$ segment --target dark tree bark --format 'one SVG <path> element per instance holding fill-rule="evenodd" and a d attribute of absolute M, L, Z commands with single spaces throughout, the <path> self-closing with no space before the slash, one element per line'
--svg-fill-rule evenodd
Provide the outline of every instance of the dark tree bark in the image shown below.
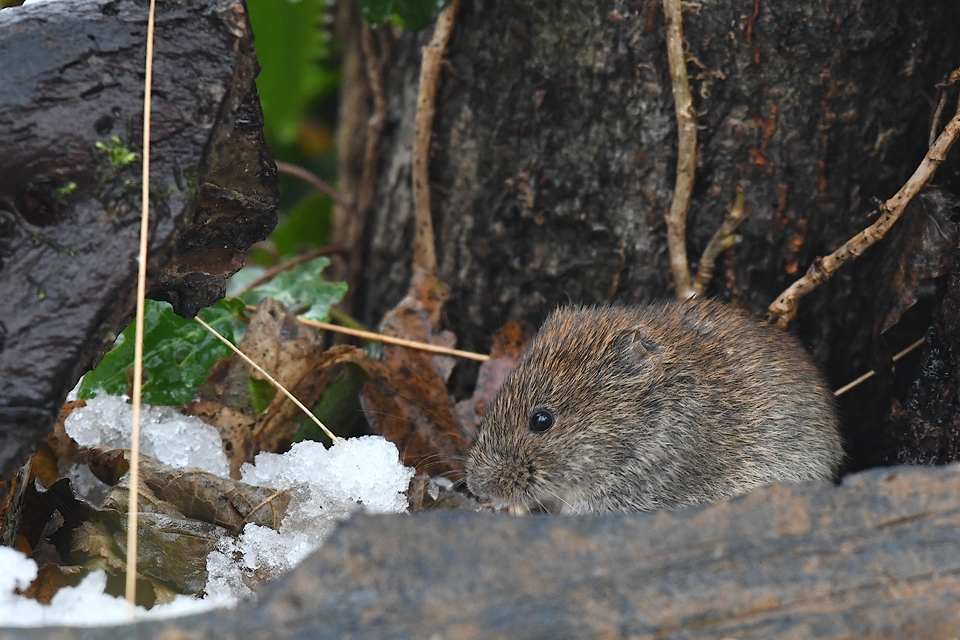
<path fill-rule="evenodd" d="M 70 3 L 46 3 L 0 11 L 0 314 L 0 478 L 9 478 L 50 430 L 66 394 L 129 320 L 135 304 L 141 181 L 140 157 L 128 164 L 112 164 L 96 143 L 111 145 L 115 135 L 126 149 L 140 153 L 147 3 L 143 1 L 78 0 Z M 170 301 L 177 312 L 188 317 L 222 297 L 227 277 L 243 265 L 243 252 L 273 229 L 278 188 L 272 155 L 262 139 L 262 118 L 253 78 L 258 70 L 243 0 L 162 1 L 157 6 L 151 177 L 151 233 L 148 272 L 150 297 Z"/>
<path fill-rule="evenodd" d="M 665 48 L 662 9 L 658 0 L 620 0 L 516 3 L 493 0 L 464 0 L 448 52 L 431 152 L 432 207 L 441 279 L 452 288 L 446 316 L 464 348 L 488 350 L 490 335 L 507 319 L 518 319 L 533 329 L 557 303 L 640 302 L 671 295 L 663 216 L 670 206 L 674 181 L 676 129 Z M 687 235 L 690 257 L 699 256 L 742 186 L 751 215 L 739 230 L 745 240 L 720 260 L 711 293 L 762 314 L 774 297 L 808 268 L 814 257 L 830 252 L 867 224 L 873 198 L 889 198 L 912 172 L 927 147 L 933 87 L 948 71 L 960 65 L 960 5 L 950 0 L 904 3 L 893 0 L 866 4 L 849 0 L 758 0 L 754 3 L 720 0 L 690 7 L 684 14 L 684 32 L 699 123 L 699 164 Z M 364 268 L 358 276 L 356 314 L 372 324 L 403 295 L 408 283 L 413 229 L 409 166 L 422 35 L 392 41 L 386 68 L 389 119 L 362 247 Z M 876 249 L 804 300 L 795 328 L 837 387 L 873 367 L 874 301 L 886 285 L 873 274 L 882 249 Z M 890 404 L 867 386 L 845 406 L 854 468 L 882 459 L 878 425 Z M 890 339 L 896 348 L 922 335 L 930 317 L 908 318 Z"/>

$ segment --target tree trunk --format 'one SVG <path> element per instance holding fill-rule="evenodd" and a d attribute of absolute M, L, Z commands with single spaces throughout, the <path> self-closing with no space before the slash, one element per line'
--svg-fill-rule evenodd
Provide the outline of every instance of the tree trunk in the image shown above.
<path fill-rule="evenodd" d="M 489 350 L 491 334 L 510 318 L 534 329 L 558 303 L 640 302 L 672 295 L 663 217 L 672 199 L 676 159 L 676 125 L 667 61 L 662 7 L 657 0 L 533 1 L 463 0 L 447 55 L 434 126 L 430 173 L 440 277 L 452 290 L 445 316 L 465 349 Z M 744 240 L 720 260 L 709 294 L 762 313 L 775 296 L 807 269 L 816 256 L 828 253 L 868 224 L 873 198 L 889 198 L 912 172 L 926 150 L 934 85 L 960 63 L 960 4 L 950 0 L 909 3 L 887 0 L 866 4 L 852 0 L 758 0 L 754 3 L 715 0 L 687 5 L 683 26 L 695 105 L 699 112 L 698 167 L 687 232 L 688 253 L 695 262 L 742 187 L 750 215 L 739 231 Z M 360 247 L 363 267 L 356 282 L 355 314 L 372 325 L 403 296 L 409 279 L 414 225 L 409 169 L 421 48 L 429 34 L 392 39 L 385 64 L 387 116 L 372 201 Z M 873 367 L 874 306 L 885 285 L 873 273 L 883 251 L 875 249 L 804 300 L 794 327 L 836 387 Z M 845 404 L 853 467 L 867 466 L 881 457 L 876 426 L 889 409 L 889 398 L 866 386 Z M 889 334 L 893 348 L 922 335 L 930 316 L 914 312 Z"/>

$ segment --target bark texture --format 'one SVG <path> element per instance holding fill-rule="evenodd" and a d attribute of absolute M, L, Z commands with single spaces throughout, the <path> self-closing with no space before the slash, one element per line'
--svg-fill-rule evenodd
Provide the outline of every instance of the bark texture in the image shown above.
<path fill-rule="evenodd" d="M 648 300 L 671 295 L 663 218 L 671 203 L 676 157 L 676 130 L 665 48 L 662 8 L 656 0 L 618 0 L 514 3 L 497 0 L 464 0 L 447 56 L 448 64 L 438 100 L 431 164 L 432 202 L 441 279 L 452 288 L 446 316 L 464 348 L 488 350 L 490 335 L 506 320 L 518 319 L 533 329 L 557 303 Z M 739 230 L 745 241 L 720 260 L 711 293 L 762 314 L 773 297 L 804 272 L 815 256 L 830 252 L 867 224 L 872 198 L 890 197 L 914 168 L 926 149 L 932 89 L 947 71 L 960 65 L 960 4 L 950 1 L 860 3 L 854 0 L 758 0 L 754 3 L 719 0 L 690 6 L 683 16 L 698 124 L 699 163 L 687 234 L 690 257 L 698 257 L 742 187 L 750 214 Z M 409 171 L 420 48 L 427 37 L 406 35 L 393 43 L 387 65 L 389 116 L 364 243 L 356 313 L 373 324 L 403 295 L 407 286 L 414 226 Z M 883 285 L 872 274 L 873 252 L 805 300 L 795 327 L 836 388 L 873 366 L 870 344 L 874 298 Z M 854 467 L 870 463 L 876 434 L 860 432 L 887 407 L 869 393 L 848 408 Z"/>
<path fill-rule="evenodd" d="M 8 479 L 49 431 L 66 394 L 129 320 L 135 305 L 141 178 L 140 156 L 130 163 L 112 162 L 103 146 L 140 151 L 147 2 L 136 0 L 80 0 L 68 3 L 41 3 L 0 12 L 0 310 L 0 477 Z M 273 229 L 278 189 L 273 158 L 262 137 L 262 117 L 253 79 L 258 70 L 243 0 L 160 0 L 157 10 L 152 122 L 151 187 L 151 231 L 148 280 L 149 297 L 170 301 L 179 314 L 189 316 L 223 296 L 226 279 L 243 264 L 243 252 Z"/>
<path fill-rule="evenodd" d="M 918 377 L 914 380 L 904 406 L 895 405 L 888 428 L 891 441 L 890 462 L 902 464 L 942 464 L 960 460 L 960 386 L 960 279 L 960 252 L 954 251 L 952 268 L 947 280 L 946 290 L 934 315 L 934 321 L 927 334 L 925 349 Z"/>
<path fill-rule="evenodd" d="M 615 639 L 820 638 L 953 639 L 960 624 L 960 538 L 960 467 L 947 468 L 878 470 L 848 477 L 841 486 L 815 484 L 763 487 L 742 498 L 686 511 L 598 516 L 547 516 L 513 517 L 443 512 L 417 515 L 356 516 L 337 531 L 325 546 L 284 578 L 262 590 L 255 605 L 247 602 L 236 610 L 124 627 L 98 628 L 0 629 L 0 640 L 161 638 L 228 640 L 412 638 Z"/>

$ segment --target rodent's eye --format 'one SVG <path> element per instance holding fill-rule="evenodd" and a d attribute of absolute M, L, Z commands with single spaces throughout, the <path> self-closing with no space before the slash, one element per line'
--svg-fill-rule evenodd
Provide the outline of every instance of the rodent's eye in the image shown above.
<path fill-rule="evenodd" d="M 531 415 L 529 421 L 529 429 L 535 433 L 542 433 L 548 430 L 554 423 L 555 419 L 553 413 L 548 409 L 542 408 L 534 411 Z"/>

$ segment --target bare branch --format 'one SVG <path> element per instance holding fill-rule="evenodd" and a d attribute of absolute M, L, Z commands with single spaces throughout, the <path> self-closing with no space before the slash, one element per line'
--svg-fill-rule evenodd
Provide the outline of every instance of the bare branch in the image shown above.
<path fill-rule="evenodd" d="M 422 270 L 435 277 L 437 269 L 435 243 L 430 204 L 429 174 L 428 170 L 430 142 L 435 112 L 435 100 L 440 77 L 440 66 L 455 21 L 459 0 L 454 0 L 440 12 L 430 43 L 424 48 L 419 89 L 414 141 L 412 177 L 416 216 L 416 234 L 413 265 L 414 271 Z"/>
<path fill-rule="evenodd" d="M 327 195 L 346 211 L 352 218 L 354 215 L 354 208 L 347 199 L 328 183 L 312 172 L 304 168 L 294 164 L 276 160 L 276 164 L 278 172 L 296 177 L 306 182 L 319 191 Z"/>
<path fill-rule="evenodd" d="M 700 260 L 694 285 L 696 295 L 700 296 L 704 295 L 713 275 L 716 257 L 723 251 L 737 244 L 741 239 L 734 233 L 742 221 L 746 218 L 744 193 L 742 189 L 738 189 L 735 201 L 721 225 L 715 233 L 704 250 Z"/>
<path fill-rule="evenodd" d="M 914 173 L 895 195 L 880 206 L 878 220 L 872 225 L 859 233 L 830 255 L 815 259 L 806 274 L 785 290 L 768 308 L 768 319 L 783 328 L 796 316 L 800 298 L 817 288 L 834 274 L 845 263 L 860 256 L 865 250 L 881 239 L 900 217 L 908 204 L 933 176 L 937 168 L 945 159 L 960 132 L 960 109 L 947 124 L 943 131 L 929 150 Z"/>
<path fill-rule="evenodd" d="M 686 218 L 693 186 L 696 166 L 696 147 L 697 115 L 693 106 L 683 48 L 681 0 L 664 0 L 664 12 L 666 20 L 667 49 L 678 128 L 678 144 L 677 173 L 673 200 L 669 211 L 665 216 L 667 228 L 667 239 L 676 296 L 680 299 L 687 299 L 696 294 L 692 284 L 686 249 Z"/>

